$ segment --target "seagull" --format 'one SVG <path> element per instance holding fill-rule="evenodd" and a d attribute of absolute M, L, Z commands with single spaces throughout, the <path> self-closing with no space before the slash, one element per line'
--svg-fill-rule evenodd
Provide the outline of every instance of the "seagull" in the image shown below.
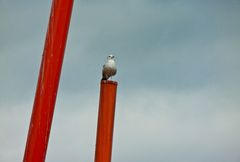
<path fill-rule="evenodd" d="M 113 55 L 109 55 L 107 58 L 107 62 L 103 65 L 102 74 L 102 80 L 107 80 L 111 77 L 115 75 L 117 72 L 116 64 L 114 58 L 114 56 Z"/>

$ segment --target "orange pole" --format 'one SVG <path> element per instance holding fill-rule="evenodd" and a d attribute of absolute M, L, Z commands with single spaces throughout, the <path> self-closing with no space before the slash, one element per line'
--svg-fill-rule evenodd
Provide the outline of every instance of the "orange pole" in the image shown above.
<path fill-rule="evenodd" d="M 115 105 L 116 101 L 117 83 L 117 82 L 105 80 L 101 81 L 100 94 L 100 99 L 98 117 L 97 133 L 96 142 L 95 158 L 95 162 L 111 162 L 112 144 L 113 137 L 114 123 Z"/>
<path fill-rule="evenodd" d="M 39 75 L 37 87 L 32 113 L 24 155 L 23 162 L 44 162 L 47 150 L 48 143 L 55 104 L 59 82 L 66 43 L 72 10 L 73 0 L 53 0 L 46 38 L 45 43 Z"/>

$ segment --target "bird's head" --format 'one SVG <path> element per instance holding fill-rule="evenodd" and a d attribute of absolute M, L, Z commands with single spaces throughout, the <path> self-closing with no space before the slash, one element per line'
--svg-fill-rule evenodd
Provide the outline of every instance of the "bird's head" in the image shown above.
<path fill-rule="evenodd" d="M 116 58 L 113 56 L 115 55 L 110 54 L 107 58 L 108 60 Z"/>

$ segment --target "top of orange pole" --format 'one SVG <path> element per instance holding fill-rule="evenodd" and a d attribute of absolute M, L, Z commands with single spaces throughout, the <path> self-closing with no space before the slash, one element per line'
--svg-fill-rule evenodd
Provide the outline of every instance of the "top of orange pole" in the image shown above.
<path fill-rule="evenodd" d="M 111 84 L 118 85 L 118 82 L 110 80 L 103 80 L 102 79 L 101 84 Z"/>

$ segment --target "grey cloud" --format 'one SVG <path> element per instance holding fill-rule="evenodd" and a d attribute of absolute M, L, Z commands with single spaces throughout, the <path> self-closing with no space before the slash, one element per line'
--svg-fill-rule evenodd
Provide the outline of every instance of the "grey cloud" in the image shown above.
<path fill-rule="evenodd" d="M 81 54 L 74 54 L 79 56 L 74 64 L 74 68 L 81 66 L 88 67 L 91 75 L 95 72 L 99 73 L 98 68 L 92 69 L 90 60 L 102 60 L 106 54 L 112 52 L 116 53 L 120 67 L 118 77 L 123 83 L 132 86 L 141 87 L 150 82 L 153 87 L 157 87 L 175 89 L 185 89 L 197 87 L 200 88 L 212 81 L 212 78 L 215 74 L 215 64 L 219 64 L 214 61 L 217 56 L 212 52 L 212 47 L 218 39 L 224 39 L 229 33 L 221 31 L 221 27 L 225 19 L 221 18 L 226 13 L 226 9 L 222 11 L 222 7 L 211 5 L 211 7 L 195 4 L 187 4 L 167 3 L 162 6 L 161 5 L 153 6 L 146 4 L 141 1 L 134 8 L 134 3 L 129 2 L 128 6 L 116 5 L 119 2 L 85 6 L 79 9 L 78 17 L 79 24 L 74 26 L 79 26 L 80 31 L 75 34 L 79 36 L 79 53 L 83 53 L 89 55 L 81 58 Z M 72 67 L 67 70 L 66 78 L 71 78 L 76 73 Z M 229 15 L 237 15 L 234 9 Z M 80 70 L 81 74 L 86 70 Z M 81 78 L 76 78 L 82 82 Z M 225 27 L 228 28 L 235 25 Z"/>
<path fill-rule="evenodd" d="M 156 161 L 214 161 L 227 160 L 233 162 L 240 159 L 238 152 L 239 148 L 239 117 L 238 105 L 225 100 L 217 101 L 225 95 L 218 93 L 216 96 L 217 91 L 206 88 L 199 92 L 195 92 L 190 94 L 178 94 L 148 90 L 132 92 L 127 95 L 119 94 L 118 99 L 116 112 L 114 138 L 113 153 L 113 161 L 144 161 L 149 160 Z M 57 103 L 55 113 L 47 156 L 47 161 L 64 161 L 68 160 L 75 161 L 92 161 L 94 156 L 97 115 L 98 96 L 89 94 L 81 94 L 70 96 L 64 100 L 65 95 L 61 94 Z M 6 152 L 4 156 L 0 156 L 0 160 L 9 161 L 15 161 L 22 158 L 27 130 L 28 122 L 30 118 L 30 101 L 18 106 L 19 110 L 13 112 L 8 112 L 1 110 L 1 118 L 5 121 L 2 125 L 1 143 Z M 6 142 L 9 138 L 14 139 L 10 143 Z M 16 120 L 7 119 L 9 116 L 14 117 Z M 144 91 L 148 98 L 142 95 Z M 20 136 L 16 138 L 17 132 Z M 15 126 L 18 121 L 18 127 Z M 79 108 L 84 106 L 85 109 Z"/>
<path fill-rule="evenodd" d="M 107 1 L 103 3 L 92 1 L 93 2 L 76 1 L 74 7 L 62 75 L 61 82 L 61 88 L 66 92 L 72 92 L 87 91 L 93 85 L 99 84 L 96 80 L 100 79 L 101 67 L 107 54 L 114 53 L 117 58 L 119 69 L 117 79 L 122 82 L 123 88 L 128 88 L 132 87 L 139 88 L 143 87 L 148 83 L 151 88 L 159 88 L 177 90 L 191 89 L 200 88 L 215 80 L 212 80 L 217 73 L 215 68 L 219 63 L 214 61 L 218 56 L 214 54 L 212 48 L 217 40 L 224 40 L 230 33 L 235 42 L 239 42 L 237 26 L 240 24 L 237 18 L 238 13 L 237 6 L 228 4 L 224 9 L 225 3 L 213 4 L 208 5 L 203 3 L 192 2 L 187 3 L 183 1 L 164 2 L 154 5 L 146 1 L 125 1 L 121 2 L 111 1 Z M 31 4 L 25 8 L 21 4 L 18 11 L 11 14 L 7 11 L 12 9 L 17 10 L 19 6 L 5 7 L 4 14 L 5 26 L 3 31 L 8 31 L 4 38 L 12 42 L 5 41 L 2 46 L 3 51 L 1 65 L 5 67 L 1 71 L 2 74 L 6 73 L 6 77 L 3 81 L 2 87 L 6 93 L 6 98 L 18 98 L 11 95 L 19 96 L 19 92 L 24 90 L 25 92 L 34 91 L 46 31 L 50 3 L 44 3 L 39 6 Z M 16 82 L 13 73 L 17 74 L 19 82 Z M 13 24 L 15 19 L 20 26 L 9 25 Z M 8 83 L 11 90 L 5 88 Z M 9 95 L 8 91 L 16 92 Z M 13 31 L 19 31 L 15 34 L 11 34 Z M 236 56 L 232 56 L 233 61 Z M 18 67 L 13 65 L 22 65 Z M 31 61 L 27 60 L 31 57 Z"/>

